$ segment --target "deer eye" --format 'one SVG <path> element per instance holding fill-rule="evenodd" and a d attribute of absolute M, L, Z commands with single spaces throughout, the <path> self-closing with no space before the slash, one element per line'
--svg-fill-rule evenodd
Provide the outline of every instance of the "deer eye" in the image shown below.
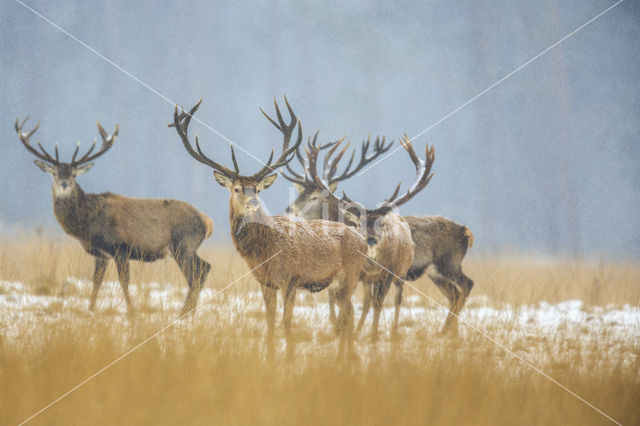
<path fill-rule="evenodd" d="M 238 188 L 234 188 L 235 193 L 239 193 L 240 191 L 240 189 Z"/>

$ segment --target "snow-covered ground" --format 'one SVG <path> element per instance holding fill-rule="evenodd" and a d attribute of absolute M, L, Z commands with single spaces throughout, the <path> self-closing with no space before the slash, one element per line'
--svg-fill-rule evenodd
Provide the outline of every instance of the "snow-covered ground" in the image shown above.
<path fill-rule="evenodd" d="M 232 338 L 261 339 L 264 334 L 263 300 L 259 291 L 241 292 L 231 289 L 223 293 L 206 287 L 200 294 L 201 305 L 196 314 L 185 320 L 175 321 L 186 294 L 186 286 L 154 282 L 130 285 L 130 289 L 137 313 L 133 320 L 127 317 L 121 289 L 117 282 L 105 282 L 101 289 L 95 314 L 88 311 L 88 300 L 92 285 L 90 281 L 68 278 L 57 294 L 34 294 L 30 288 L 18 282 L 0 281 L 0 342 L 6 345 L 28 346 L 47 340 L 40 335 L 53 327 L 82 323 L 103 322 L 107 319 L 116 334 L 121 326 L 124 337 L 135 321 L 143 321 L 158 329 L 170 324 L 174 331 L 187 333 L 191 327 L 227 327 L 233 330 Z M 635 365 L 640 351 L 640 306 L 585 306 L 581 300 L 570 300 L 556 304 L 518 305 L 498 304 L 483 295 L 470 298 L 461 314 L 460 341 L 476 345 L 479 341 L 495 347 L 496 354 L 506 354 L 501 345 L 526 360 L 541 365 L 562 360 L 578 353 L 582 355 L 596 354 L 613 368 L 617 365 Z M 436 335 L 446 316 L 446 309 L 406 289 L 400 320 L 400 338 L 391 345 L 389 334 L 394 308 L 386 305 L 381 318 L 381 339 L 377 345 L 371 345 L 365 336 L 360 337 L 357 350 L 364 354 L 395 349 L 422 353 L 426 350 L 438 350 Z M 313 294 L 300 291 L 294 315 L 294 334 L 299 352 L 335 349 L 335 341 L 329 319 L 325 293 Z M 356 320 L 361 315 L 361 300 L 355 298 Z M 123 337 L 123 350 L 132 342 Z M 365 333 L 370 329 L 370 319 L 365 325 Z"/>

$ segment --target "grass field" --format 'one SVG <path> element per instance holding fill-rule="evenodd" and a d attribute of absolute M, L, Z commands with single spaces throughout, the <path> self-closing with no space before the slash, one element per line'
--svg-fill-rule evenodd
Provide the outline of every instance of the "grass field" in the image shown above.
<path fill-rule="evenodd" d="M 445 300 L 426 277 L 414 284 L 426 297 L 407 287 L 401 316 L 399 340 L 392 342 L 389 337 L 393 308 L 389 304 L 382 313 L 380 342 L 372 345 L 364 335 L 356 342 L 357 360 L 336 362 L 337 343 L 330 327 L 326 293 L 299 293 L 294 319 L 296 361 L 285 362 L 283 331 L 278 327 L 280 349 L 274 362 L 265 361 L 263 304 L 257 283 L 232 247 L 205 246 L 201 254 L 214 267 L 199 300 L 204 304 L 187 319 L 175 321 L 187 290 L 184 279 L 172 259 L 146 264 L 133 262 L 131 292 L 138 315 L 128 318 L 112 264 L 98 299 L 96 314 L 87 311 L 93 261 L 75 242 L 65 237 L 29 236 L 3 239 L 0 245 L 0 424 L 19 424 L 166 326 L 172 325 L 32 419 L 29 424 L 472 424 L 609 424 L 609 419 L 522 362 L 526 360 L 622 424 L 640 424 L 640 268 L 639 264 L 545 259 L 509 255 L 477 256 L 472 250 L 462 266 L 477 283 L 460 318 L 470 325 L 461 325 L 457 340 L 437 336 L 446 315 Z M 361 304 L 361 290 L 354 299 L 357 317 Z M 235 284 L 222 293 L 217 292 L 235 280 Z"/>

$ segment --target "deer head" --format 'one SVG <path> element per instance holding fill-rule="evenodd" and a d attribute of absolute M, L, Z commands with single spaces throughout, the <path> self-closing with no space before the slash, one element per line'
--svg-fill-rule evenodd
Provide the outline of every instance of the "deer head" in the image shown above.
<path fill-rule="evenodd" d="M 76 177 L 87 172 L 95 164 L 90 162 L 103 154 L 113 146 L 118 133 L 118 126 L 117 124 L 113 135 L 108 135 L 99 122 L 96 123 L 103 142 L 99 151 L 93 154 L 92 153 L 96 146 L 95 138 L 89 150 L 81 157 L 76 159 L 79 149 L 79 142 L 77 145 L 71 160 L 69 163 L 59 161 L 59 156 L 57 144 L 55 146 L 55 158 L 50 155 L 43 147 L 40 142 L 36 143 L 41 151 L 36 150 L 31 144 L 30 138 L 39 128 L 40 122 L 30 131 L 26 133 L 22 130 L 24 125 L 28 119 L 28 117 L 21 122 L 17 119 L 14 126 L 19 139 L 28 151 L 38 158 L 34 162 L 40 169 L 52 176 L 53 180 L 52 190 L 55 197 L 68 197 L 76 193 L 78 186 L 75 180 Z"/>
<path fill-rule="evenodd" d="M 285 102 L 289 112 L 291 119 L 289 124 L 285 123 L 277 103 L 274 99 L 277 118 L 277 122 L 270 117 L 261 109 L 266 118 L 283 134 L 282 152 L 278 159 L 273 163 L 274 149 L 263 168 L 251 175 L 240 175 L 239 169 L 234 150 L 231 144 L 231 154 L 234 171 L 214 161 L 205 155 L 201 150 L 197 135 L 195 139 L 195 151 L 188 137 L 187 133 L 190 120 L 201 104 L 201 99 L 188 113 L 183 110 L 179 114 L 177 105 L 174 112 L 174 121 L 169 127 L 175 127 L 186 149 L 192 157 L 214 169 L 213 173 L 216 181 L 230 191 L 230 206 L 233 215 L 240 216 L 250 215 L 260 210 L 260 201 L 258 197 L 259 192 L 271 186 L 277 178 L 276 170 L 290 161 L 302 140 L 302 132 L 300 123 L 285 97 Z M 294 145 L 290 147 L 291 136 L 298 125 L 298 132 L 297 139 Z"/>
<path fill-rule="evenodd" d="M 308 163 L 302 155 L 299 148 L 296 151 L 296 157 L 303 167 L 303 174 L 300 174 L 291 168 L 290 164 L 284 165 L 290 174 L 282 173 L 283 177 L 292 182 L 298 193 L 298 196 L 294 202 L 286 208 L 286 213 L 298 217 L 303 217 L 309 219 L 317 219 L 324 218 L 323 209 L 325 206 L 326 195 L 323 194 L 323 189 L 318 187 L 308 173 Z M 319 134 L 318 130 L 314 135 L 313 140 L 309 137 L 307 144 L 307 150 L 316 149 L 319 151 L 329 148 L 333 152 L 337 146 L 344 138 L 338 141 L 327 143 L 319 146 L 317 140 Z M 329 182 L 329 186 L 333 192 L 338 183 Z M 343 149 L 337 156 L 341 158 L 345 151 Z"/>

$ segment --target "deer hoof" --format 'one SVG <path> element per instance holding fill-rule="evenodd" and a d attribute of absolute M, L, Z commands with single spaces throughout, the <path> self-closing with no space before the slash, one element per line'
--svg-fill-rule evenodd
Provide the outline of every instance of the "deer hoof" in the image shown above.
<path fill-rule="evenodd" d="M 392 330 L 391 335 L 391 339 L 392 341 L 397 342 L 400 338 L 398 330 Z"/>
<path fill-rule="evenodd" d="M 128 307 L 127 310 L 127 317 L 131 320 L 135 319 L 137 314 L 136 310 L 132 307 Z"/>
<path fill-rule="evenodd" d="M 458 332 L 457 327 L 444 327 L 438 332 L 438 336 L 444 338 L 454 338 L 458 337 Z"/>

